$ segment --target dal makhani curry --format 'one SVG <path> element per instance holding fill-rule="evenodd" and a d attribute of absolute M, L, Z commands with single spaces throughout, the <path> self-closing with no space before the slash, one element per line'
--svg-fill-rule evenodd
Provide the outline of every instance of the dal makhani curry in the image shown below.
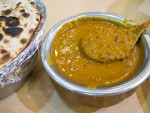
<path fill-rule="evenodd" d="M 70 80 L 71 80 L 77 83 L 85 85 L 89 88 L 95 88 L 98 86 L 108 86 L 116 84 L 129 79 L 130 78 L 135 74 L 143 62 L 142 45 L 139 41 L 130 52 L 128 50 L 128 48 L 124 48 L 123 44 L 128 42 L 128 46 L 132 46 L 132 40 L 134 39 L 134 35 L 133 33 L 128 31 L 124 26 L 119 23 L 118 23 L 107 21 L 103 19 L 91 17 L 87 17 L 85 18 L 81 18 L 74 20 L 71 21 L 63 25 L 57 32 L 54 39 L 51 50 L 51 54 L 53 63 L 60 73 Z M 101 51 L 95 52 L 94 51 L 98 49 L 94 47 L 95 44 L 99 44 L 99 49 L 107 52 L 107 56 L 112 56 L 112 60 L 113 59 L 115 58 L 117 60 L 110 62 L 112 61 L 106 62 L 102 62 L 95 60 L 100 52 Z M 114 49 L 116 45 L 114 44 L 117 42 L 119 42 L 123 49 L 123 51 L 128 51 L 127 56 L 123 56 L 122 52 L 114 50 L 114 53 L 109 53 L 108 54 L 107 49 Z M 122 55 L 124 59 L 118 59 L 115 57 L 113 57 L 112 54 L 117 54 Z M 103 39 L 104 34 L 105 35 L 109 38 L 110 42 Z M 125 41 L 127 42 L 121 42 L 121 38 L 125 38 L 126 37 L 130 37 Z M 89 49 L 87 54 L 84 50 L 85 49 Z M 118 36 L 122 37 L 120 38 L 120 40 Z M 115 43 L 110 43 L 114 41 Z M 86 41 L 89 40 L 91 41 Z"/>

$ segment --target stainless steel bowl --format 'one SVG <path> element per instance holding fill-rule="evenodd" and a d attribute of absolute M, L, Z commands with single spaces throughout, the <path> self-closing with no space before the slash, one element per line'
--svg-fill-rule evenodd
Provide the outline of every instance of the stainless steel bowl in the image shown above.
<path fill-rule="evenodd" d="M 38 59 L 38 54 L 39 48 L 41 44 L 43 36 L 44 28 L 45 28 L 46 10 L 44 4 L 39 0 L 32 0 L 36 5 L 39 11 L 40 11 L 41 17 L 41 21 L 38 27 L 34 33 L 33 35 L 33 39 L 25 50 L 19 55 L 10 63 L 6 66 L 0 70 L 0 100 L 8 96 L 20 88 L 26 81 L 30 76 L 28 75 L 36 64 Z"/>
<path fill-rule="evenodd" d="M 107 100 L 113 100 L 117 98 L 124 99 L 122 98 L 127 97 L 128 94 L 124 92 L 131 92 L 139 85 L 147 79 L 150 73 L 149 69 L 150 65 L 150 36 L 146 33 L 143 34 L 140 39 L 144 46 L 144 60 L 143 64 L 136 74 L 130 79 L 126 81 L 116 85 L 105 87 L 98 87 L 95 89 L 88 89 L 88 88 L 84 86 L 73 82 L 67 79 L 58 72 L 58 71 L 53 64 L 49 64 L 48 59 L 48 57 L 50 58 L 51 57 L 50 53 L 51 53 L 51 46 L 56 33 L 60 28 L 62 25 L 68 22 L 81 17 L 99 17 L 108 19 L 112 19 L 121 22 L 128 19 L 125 19 L 127 18 L 114 14 L 109 13 L 91 12 L 87 12 L 89 13 L 84 13 L 73 16 L 65 19 L 60 22 L 52 28 L 46 36 L 43 43 L 41 55 L 43 64 L 48 74 L 56 87 L 56 88 L 61 94 L 62 95 L 70 100 L 76 100 L 74 101 L 80 100 L 77 102 L 81 103 L 85 103 L 89 105 L 93 105 L 96 103 L 97 106 L 99 102 L 103 102 L 104 101 L 106 102 L 106 98 L 105 99 L 103 98 L 105 97 L 107 97 Z M 128 24 L 136 24 L 132 22 L 130 20 Z M 50 56 L 46 57 L 48 56 L 46 55 L 50 55 Z M 104 97 L 101 99 L 99 98 Z M 126 95 L 126 96 L 124 96 L 122 95 Z"/>

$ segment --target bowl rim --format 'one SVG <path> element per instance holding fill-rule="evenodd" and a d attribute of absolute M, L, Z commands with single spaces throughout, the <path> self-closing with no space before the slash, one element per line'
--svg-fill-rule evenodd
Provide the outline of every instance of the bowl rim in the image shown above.
<path fill-rule="evenodd" d="M 118 21 L 128 20 L 128 19 L 122 16 L 112 13 L 93 12 L 87 12 L 85 13 L 81 13 L 64 19 L 58 23 L 49 31 L 44 39 L 42 46 L 41 53 L 42 62 L 44 67 L 46 71 L 50 77 L 52 79 L 58 84 L 63 87 L 71 91 L 81 94 L 83 94 L 91 96 L 110 96 L 120 94 L 128 91 L 135 88 L 143 82 L 149 77 L 150 73 L 149 69 L 150 65 L 150 35 L 147 33 L 143 33 L 141 37 L 141 41 L 144 43 L 144 47 L 145 55 L 143 64 L 135 76 L 128 80 L 119 84 L 111 86 L 102 87 L 98 87 L 94 89 L 90 89 L 85 86 L 75 83 L 74 82 L 67 79 L 59 73 L 53 64 L 50 64 L 47 58 L 48 52 L 50 58 L 51 45 L 54 38 L 55 34 L 61 27 L 63 25 L 68 22 L 78 18 L 85 17 L 99 17 L 109 19 L 109 18 L 114 19 Z M 128 24 L 134 24 L 136 23 L 129 21 L 132 22 Z"/>

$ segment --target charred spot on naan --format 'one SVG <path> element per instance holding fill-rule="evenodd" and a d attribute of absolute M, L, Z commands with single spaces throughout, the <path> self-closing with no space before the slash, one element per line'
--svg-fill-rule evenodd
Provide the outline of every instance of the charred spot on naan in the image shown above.
<path fill-rule="evenodd" d="M 4 16 L 0 16 L 0 21 L 2 21 L 6 19 L 8 17 Z"/>
<path fill-rule="evenodd" d="M 22 16 L 26 18 L 30 16 L 30 14 L 28 13 L 23 13 Z"/>
<path fill-rule="evenodd" d="M 10 41 L 6 39 L 5 38 L 3 42 L 6 44 L 10 43 L 8 42 Z"/>
<path fill-rule="evenodd" d="M 27 23 L 23 25 L 25 26 L 23 27 L 27 27 L 28 23 Z"/>
<path fill-rule="evenodd" d="M 22 2 L 20 2 L 16 5 L 17 7 L 21 5 Z"/>
<path fill-rule="evenodd" d="M 41 21 L 37 18 L 36 17 L 36 21 L 40 22 Z"/>
<path fill-rule="evenodd" d="M 23 13 L 25 12 L 25 9 L 21 9 L 20 12 Z"/>
<path fill-rule="evenodd" d="M 20 41 L 21 44 L 23 44 L 27 43 L 27 39 L 26 38 L 22 38 Z"/>
<path fill-rule="evenodd" d="M 6 25 L 10 27 L 14 27 L 19 25 L 20 23 L 19 19 L 15 17 L 9 16 L 11 17 L 7 17 L 6 20 Z"/>
<path fill-rule="evenodd" d="M 7 52 L 7 50 L 3 49 L 1 49 L 0 52 L 2 54 L 6 54 Z"/>
<path fill-rule="evenodd" d="M 34 29 L 30 29 L 29 32 L 31 35 L 34 31 Z"/>
<path fill-rule="evenodd" d="M 8 15 L 11 14 L 12 10 L 10 9 L 8 9 L 4 11 L 4 15 Z"/>
<path fill-rule="evenodd" d="M 0 33 L 0 42 L 3 38 L 3 34 Z"/>
<path fill-rule="evenodd" d="M 10 53 L 6 53 L 8 54 L 3 55 L 1 59 L 0 58 L 0 63 L 4 63 L 10 60 L 11 58 L 11 57 Z"/>
<path fill-rule="evenodd" d="M 35 5 L 35 3 L 34 2 L 30 2 L 31 5 Z"/>
<path fill-rule="evenodd" d="M 11 35 L 9 36 L 15 37 L 19 35 L 20 35 L 23 30 L 21 27 L 7 28 L 3 27 L 3 31 L 4 31 L 6 35 Z"/>
<path fill-rule="evenodd" d="M 7 26 L 12 27 L 18 26 L 20 23 L 19 19 L 15 17 L 10 16 L 8 17 L 4 16 L 0 16 L 0 21 L 4 21 L 5 22 Z"/>
<path fill-rule="evenodd" d="M 0 13 L 3 14 L 4 14 L 5 10 L 4 10 Z"/>
<path fill-rule="evenodd" d="M 38 15 L 40 15 L 40 13 L 35 13 Z"/>

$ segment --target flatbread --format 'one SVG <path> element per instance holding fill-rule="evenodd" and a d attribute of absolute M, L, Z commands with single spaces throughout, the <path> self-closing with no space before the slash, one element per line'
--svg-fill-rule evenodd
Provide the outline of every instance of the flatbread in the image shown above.
<path fill-rule="evenodd" d="M 23 51 L 29 43 L 34 32 L 38 25 L 40 21 L 40 14 L 34 3 L 35 2 L 33 2 L 29 0 L 0 0 L 0 69 L 7 65 Z"/>

